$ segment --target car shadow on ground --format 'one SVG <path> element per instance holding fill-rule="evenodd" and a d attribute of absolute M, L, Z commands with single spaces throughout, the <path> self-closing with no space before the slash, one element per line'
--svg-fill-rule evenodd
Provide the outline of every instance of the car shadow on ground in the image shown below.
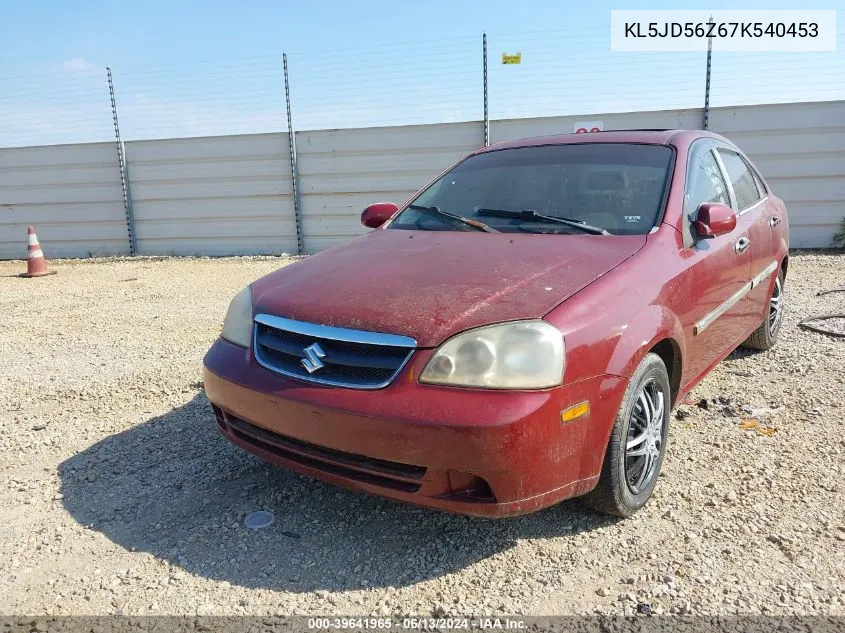
<path fill-rule="evenodd" d="M 513 546 L 518 539 L 558 537 L 611 524 L 615 520 L 586 511 L 578 502 L 567 502 L 533 515 L 499 520 L 484 520 L 421 509 L 324 484 L 269 465 L 222 439 L 206 397 L 200 393 L 184 406 L 121 433 L 106 438 L 62 463 L 59 470 L 64 507 L 79 523 L 100 532 L 129 551 L 145 551 L 197 575 L 248 587 L 304 591 L 403 586 L 456 571 Z M 244 515 L 258 509 L 272 510 L 276 521 L 264 530 L 252 531 L 243 526 Z"/>

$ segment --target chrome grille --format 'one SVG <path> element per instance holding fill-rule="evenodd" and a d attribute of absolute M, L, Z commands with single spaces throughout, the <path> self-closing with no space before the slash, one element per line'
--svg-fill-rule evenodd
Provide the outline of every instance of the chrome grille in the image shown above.
<path fill-rule="evenodd" d="M 393 381 L 407 362 L 416 346 L 416 341 L 409 337 L 307 323 L 265 314 L 255 316 L 254 341 L 254 355 L 259 364 L 277 373 L 311 383 L 361 389 L 378 389 L 386 386 Z"/>

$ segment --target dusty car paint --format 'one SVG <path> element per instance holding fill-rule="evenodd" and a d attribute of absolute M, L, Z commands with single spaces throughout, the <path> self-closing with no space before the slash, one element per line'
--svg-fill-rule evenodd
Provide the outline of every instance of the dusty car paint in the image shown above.
<path fill-rule="evenodd" d="M 362 237 L 276 271 L 252 284 L 256 313 L 279 314 L 301 321 L 380 332 L 401 332 L 416 339 L 420 347 L 434 347 L 452 334 L 485 324 L 516 319 L 539 318 L 636 252 L 646 243 L 646 236 L 571 236 L 503 233 L 497 234 L 421 231 L 376 230 Z"/>
<path fill-rule="evenodd" d="M 321 387 L 280 376 L 256 364 L 251 351 L 218 339 L 205 358 L 205 387 L 223 434 L 234 443 L 284 467 L 340 485 L 417 504 L 481 516 L 503 516 L 529 512 L 589 491 L 598 481 L 610 431 L 629 378 L 648 351 L 658 351 L 668 367 L 674 404 L 752 332 L 764 317 L 778 270 L 787 269 L 788 223 L 783 203 L 772 193 L 740 216 L 732 232 L 690 246 L 684 201 L 687 158 L 694 142 L 728 143 L 720 136 L 697 131 L 585 133 L 508 142 L 479 152 L 543 144 L 626 142 L 671 145 L 675 157 L 662 220 L 648 235 L 617 236 L 501 234 L 380 229 L 268 275 L 253 284 L 254 312 L 273 314 L 313 323 L 412 336 L 419 346 L 394 383 L 376 391 Z M 561 386 L 535 391 L 499 391 L 420 384 L 417 379 L 436 348 L 453 334 L 486 324 L 541 317 L 564 333 L 567 360 Z M 369 458 L 395 463 L 401 472 L 387 484 L 371 463 Z M 590 404 L 589 414 L 562 424 L 560 412 L 582 401 Z M 455 488 L 466 476 L 477 476 L 490 487 L 480 492 Z M 278 434 L 280 444 L 263 443 L 249 425 Z M 749 250 L 738 254 L 734 246 L 738 236 L 752 236 Z M 745 290 L 740 299 L 723 310 L 727 298 Z M 695 326 L 716 313 L 705 329 Z"/>

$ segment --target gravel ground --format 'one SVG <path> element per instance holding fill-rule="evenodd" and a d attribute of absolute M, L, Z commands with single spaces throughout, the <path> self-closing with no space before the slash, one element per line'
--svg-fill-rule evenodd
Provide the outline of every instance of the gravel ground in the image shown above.
<path fill-rule="evenodd" d="M 845 341 L 799 330 L 796 321 L 815 313 L 845 312 L 845 292 L 816 298 L 815 292 L 845 284 L 845 255 L 794 254 L 786 287 L 788 307 L 779 345 L 769 353 L 734 352 L 675 411 L 663 476 L 649 505 L 631 519 L 618 521 L 594 515 L 572 501 L 530 516 L 497 521 L 452 516 L 345 491 L 268 466 L 220 438 L 201 385 L 201 357 L 218 333 L 227 302 L 244 284 L 286 263 L 281 258 L 152 259 L 51 262 L 59 275 L 36 280 L 18 279 L 22 262 L 0 263 L 0 614 L 537 614 L 628 614 L 647 603 L 653 613 L 845 615 L 845 436 L 842 431 L 845 372 Z M 243 528 L 244 515 L 259 508 L 273 511 L 276 523 L 260 532 Z"/>

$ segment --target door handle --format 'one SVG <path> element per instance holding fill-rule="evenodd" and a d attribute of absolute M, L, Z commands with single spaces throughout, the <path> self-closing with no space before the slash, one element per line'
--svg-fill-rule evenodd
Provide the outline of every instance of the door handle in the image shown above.
<path fill-rule="evenodd" d="M 739 238 L 735 244 L 735 253 L 739 254 L 743 253 L 749 247 L 751 243 L 749 237 L 744 236 Z"/>
<path fill-rule="evenodd" d="M 779 217 L 777 216 L 771 216 L 769 220 L 769 225 L 773 228 L 779 225 L 781 221 Z"/>

